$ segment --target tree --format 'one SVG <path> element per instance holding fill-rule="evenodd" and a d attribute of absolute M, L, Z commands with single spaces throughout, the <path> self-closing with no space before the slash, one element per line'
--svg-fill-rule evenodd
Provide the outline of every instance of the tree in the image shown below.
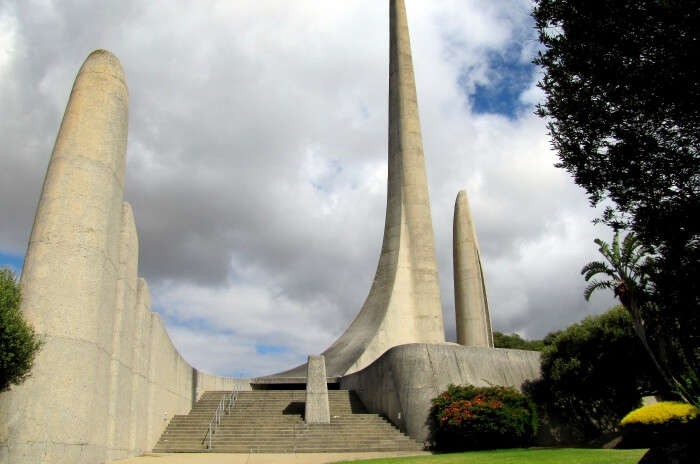
<path fill-rule="evenodd" d="M 700 166 L 700 71 L 700 0 L 535 0 L 533 14 L 540 41 L 544 47 L 535 60 L 545 71 L 539 85 L 545 92 L 545 102 L 536 108 L 539 115 L 547 119 L 553 146 L 559 157 L 558 166 L 572 174 L 576 183 L 585 189 L 593 206 L 610 199 L 611 204 L 599 219 L 614 228 L 632 230 L 642 244 L 653 252 L 654 258 L 648 269 L 649 297 L 655 304 L 641 308 L 646 313 L 647 331 L 658 340 L 667 340 L 674 348 L 668 352 L 675 370 L 691 365 L 700 373 L 700 295 L 697 283 L 700 272 Z"/>
<path fill-rule="evenodd" d="M 506 348 L 536 351 L 542 351 L 544 344 L 542 340 L 529 340 L 521 338 L 518 334 L 515 333 L 507 335 L 497 331 L 493 331 L 494 346 L 497 348 Z"/>
<path fill-rule="evenodd" d="M 603 433 L 616 431 L 622 417 L 639 405 L 642 396 L 656 393 L 658 386 L 653 375 L 654 369 L 632 329 L 631 316 L 623 307 L 619 306 L 602 315 L 589 317 L 549 337 L 549 343 L 543 350 L 541 366 L 541 378 L 526 385 L 524 389 L 543 410 L 545 416 L 555 423 L 565 423 L 570 427 L 576 440 L 586 440 L 594 438 Z"/>
<path fill-rule="evenodd" d="M 32 327 L 23 320 L 19 307 L 21 296 L 15 273 L 7 269 L 0 269 L 0 392 L 8 390 L 12 384 L 21 384 L 29 375 L 35 356 L 42 344 Z"/>
<path fill-rule="evenodd" d="M 593 240 L 599 247 L 599 251 L 608 262 L 596 261 L 590 262 L 584 266 L 581 272 L 587 282 L 591 281 L 584 291 L 585 300 L 589 300 L 593 292 L 600 289 L 613 289 L 616 296 L 631 316 L 632 327 L 665 382 L 672 388 L 674 384 L 659 363 L 655 354 L 649 344 L 646 333 L 644 321 L 642 314 L 642 307 L 648 303 L 648 278 L 644 271 L 645 266 L 652 260 L 649 256 L 650 250 L 644 247 L 633 233 L 627 234 L 623 241 L 622 247 L 620 247 L 618 230 L 615 234 L 611 245 L 600 239 Z M 608 279 L 598 280 L 590 280 L 601 273 Z"/>
<path fill-rule="evenodd" d="M 601 239 L 594 240 L 607 263 L 600 261 L 593 261 L 584 266 L 581 273 L 589 284 L 584 291 L 584 296 L 588 301 L 594 291 L 601 289 L 612 289 L 624 308 L 629 312 L 633 329 L 647 352 L 657 371 L 671 391 L 678 393 L 688 402 L 693 401 L 693 392 L 694 386 L 690 385 L 690 391 L 681 384 L 669 374 L 670 362 L 663 349 L 661 363 L 650 344 L 646 331 L 646 325 L 642 309 L 649 307 L 653 308 L 655 304 L 649 299 L 649 280 L 645 271 L 653 260 L 649 255 L 651 251 L 644 247 L 633 232 L 626 234 L 621 248 L 619 241 L 619 230 L 614 235 L 612 246 Z M 602 280 L 590 279 L 601 274 L 608 278 Z"/>

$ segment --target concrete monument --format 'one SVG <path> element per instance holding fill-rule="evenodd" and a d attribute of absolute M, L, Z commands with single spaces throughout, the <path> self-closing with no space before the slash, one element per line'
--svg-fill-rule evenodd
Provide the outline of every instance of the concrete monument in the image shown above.
<path fill-rule="evenodd" d="M 205 374 L 194 369 L 177 353 L 157 313 L 152 313 L 147 283 L 138 277 L 138 240 L 132 207 L 123 202 L 127 132 L 128 94 L 124 74 L 116 56 L 98 49 L 88 57 L 77 75 L 48 167 L 21 278 L 22 312 L 46 342 L 36 359 L 30 379 L 0 396 L 0 463 L 95 463 L 136 455 L 152 449 L 173 414 L 185 414 L 205 390 L 246 390 L 263 383 L 306 383 L 308 377 L 308 420 L 324 422 L 328 416 L 327 384 L 329 379 L 355 391 L 372 412 L 383 413 L 411 436 L 423 441 L 430 399 L 449 383 L 517 385 L 538 375 L 540 353 L 493 349 L 478 247 L 466 204 L 458 198 L 455 216 L 455 290 L 476 303 L 458 304 L 458 318 L 478 335 L 460 335 L 460 342 L 481 345 L 468 347 L 445 343 L 434 240 L 404 0 L 390 0 L 389 128 L 387 208 L 382 247 L 376 274 L 364 306 L 345 333 L 319 357 L 290 371 L 260 379 L 230 379 Z"/>
<path fill-rule="evenodd" d="M 493 347 L 493 337 L 484 275 L 476 232 L 472 219 L 466 192 L 463 190 L 458 193 L 455 204 L 453 226 L 453 249 L 454 283 L 457 338 L 459 344 L 467 346 L 474 346 Z"/>
<path fill-rule="evenodd" d="M 176 413 L 186 413 L 204 389 L 232 387 L 236 380 L 223 379 L 196 371 L 176 352 L 157 314 L 151 312 L 148 285 L 138 277 L 138 239 L 131 207 L 123 202 L 128 112 L 128 93 L 124 74 L 116 56 L 101 49 L 88 56 L 76 78 L 48 166 L 22 271 L 21 284 L 23 315 L 45 342 L 26 382 L 0 395 L 0 463 L 94 463 L 135 455 L 152 449 L 168 420 Z"/>
<path fill-rule="evenodd" d="M 323 353 L 329 377 L 336 377 L 361 370 L 393 346 L 409 343 L 439 343 L 445 340 L 434 240 L 413 68 L 405 5 L 403 0 L 390 0 L 389 126 L 387 206 L 383 242 L 377 270 L 368 296 L 361 310 L 344 334 Z M 300 366 L 275 376 L 304 378 L 306 367 Z"/>

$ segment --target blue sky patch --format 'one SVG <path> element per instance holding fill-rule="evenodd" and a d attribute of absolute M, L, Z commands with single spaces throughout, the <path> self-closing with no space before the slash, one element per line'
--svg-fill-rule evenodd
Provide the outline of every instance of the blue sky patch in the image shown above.
<path fill-rule="evenodd" d="M 155 312 L 159 313 L 166 326 L 175 327 L 182 327 L 195 330 L 199 332 L 203 332 L 214 335 L 233 335 L 236 333 L 231 330 L 221 330 L 221 328 L 214 326 L 212 321 L 202 318 L 188 318 L 185 320 L 178 318 L 177 315 L 170 313 L 163 307 L 159 305 L 153 305 L 151 309 Z"/>
<path fill-rule="evenodd" d="M 24 255 L 18 255 L 4 252 L 0 251 L 0 268 L 9 268 L 18 273 L 20 273 L 23 266 L 24 259 Z"/>
<path fill-rule="evenodd" d="M 343 167 L 339 160 L 333 159 L 325 160 L 324 172 L 311 181 L 311 184 L 315 190 L 324 193 L 330 193 L 333 180 L 343 171 Z"/>
<path fill-rule="evenodd" d="M 520 95 L 531 85 L 536 68 L 534 64 L 520 61 L 520 47 L 512 46 L 503 53 L 492 52 L 488 56 L 488 78 L 489 82 L 484 84 L 476 83 L 474 92 L 467 96 L 473 112 L 477 114 L 501 114 L 513 119 L 530 106 L 522 103 L 519 99 Z M 459 78 L 459 84 L 466 92 L 466 84 L 469 78 L 467 69 Z"/>
<path fill-rule="evenodd" d="M 289 352 L 289 348 L 285 347 L 286 346 L 273 345 L 255 344 L 256 354 L 263 355 L 276 355 L 285 353 Z"/>

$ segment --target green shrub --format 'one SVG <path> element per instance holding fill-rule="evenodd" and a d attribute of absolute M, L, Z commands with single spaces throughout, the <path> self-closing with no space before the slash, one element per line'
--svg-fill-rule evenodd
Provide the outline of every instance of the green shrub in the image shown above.
<path fill-rule="evenodd" d="M 432 441 L 436 448 L 448 450 L 463 450 L 519 447 L 531 445 L 536 432 L 537 422 L 534 404 L 526 397 L 513 388 L 501 387 L 490 387 L 458 386 L 450 385 L 447 390 L 432 400 L 432 408 L 430 418 Z"/>
<path fill-rule="evenodd" d="M 535 351 L 543 351 L 545 344 L 543 340 L 529 340 L 521 338 L 517 333 L 507 335 L 497 331 L 493 332 L 494 347 L 499 348 L 505 348 Z"/>
<path fill-rule="evenodd" d="M 631 318 L 623 307 L 618 306 L 601 315 L 589 317 L 549 337 L 542 355 L 541 368 L 541 378 L 527 384 L 522 388 L 541 408 L 541 415 L 551 423 L 565 425 L 565 441 L 584 442 L 604 434 L 618 431 L 620 421 L 626 413 L 640 405 L 642 396 L 658 393 L 658 380 L 649 358 L 631 327 Z"/>
<path fill-rule="evenodd" d="M 34 358 L 42 343 L 34 332 L 33 328 L 25 322 L 19 309 L 21 298 L 16 276 L 13 272 L 7 269 L 0 269 L 0 392 L 8 390 L 12 384 L 20 384 L 29 376 Z"/>

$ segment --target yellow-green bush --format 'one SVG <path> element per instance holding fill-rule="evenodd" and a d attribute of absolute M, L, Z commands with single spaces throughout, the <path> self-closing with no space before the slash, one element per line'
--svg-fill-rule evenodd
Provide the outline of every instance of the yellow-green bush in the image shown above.
<path fill-rule="evenodd" d="M 687 444 L 695 443 L 700 435 L 700 409 L 687 403 L 669 402 L 660 402 L 633 410 L 622 419 L 621 423 L 625 446 L 640 448 L 647 448 L 668 446 L 673 443 Z"/>
<path fill-rule="evenodd" d="M 687 403 L 665 401 L 641 407 L 630 412 L 622 420 L 620 424 L 624 426 L 634 424 L 662 424 L 672 421 L 687 422 L 697 418 L 700 414 L 700 409 Z"/>

